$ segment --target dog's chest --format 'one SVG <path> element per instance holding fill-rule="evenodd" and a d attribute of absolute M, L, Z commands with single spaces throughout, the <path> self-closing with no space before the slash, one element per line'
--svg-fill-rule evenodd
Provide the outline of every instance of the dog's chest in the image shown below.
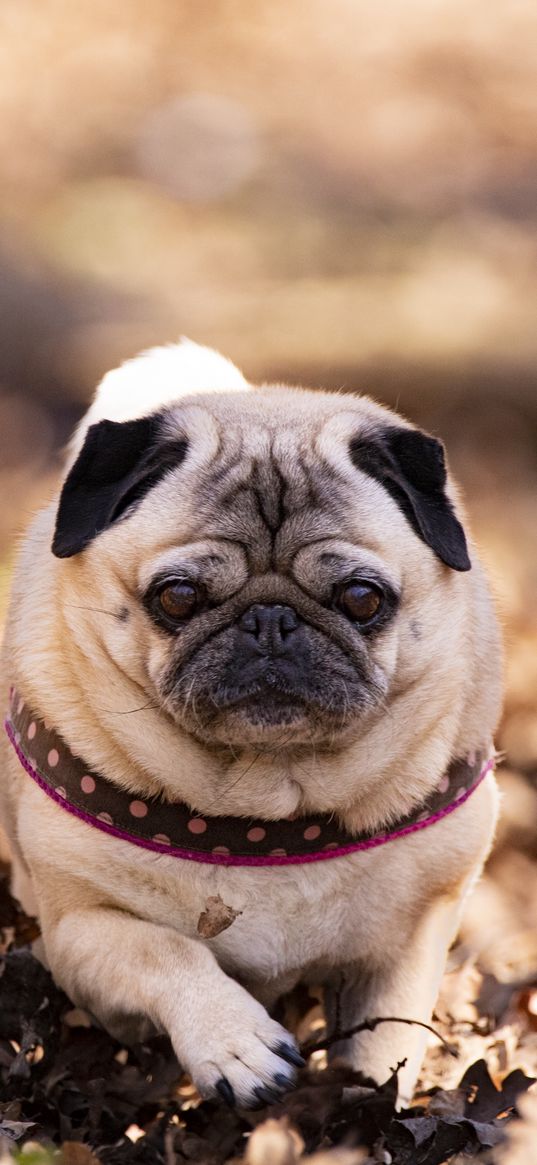
<path fill-rule="evenodd" d="M 206 941 L 226 970 L 247 977 L 272 978 L 319 962 L 333 964 L 354 960 L 378 949 L 388 930 L 395 928 L 403 935 L 404 928 L 396 920 L 404 911 L 406 899 L 414 894 L 412 879 L 406 879 L 404 891 L 398 880 L 396 854 L 358 854 L 348 858 L 277 869 L 230 868 L 178 861 L 152 862 L 143 855 L 129 870 L 118 868 L 114 891 L 122 905 L 136 901 L 137 913 L 161 925 L 167 925 L 192 938 L 200 939 L 200 918 L 204 915 Z"/>

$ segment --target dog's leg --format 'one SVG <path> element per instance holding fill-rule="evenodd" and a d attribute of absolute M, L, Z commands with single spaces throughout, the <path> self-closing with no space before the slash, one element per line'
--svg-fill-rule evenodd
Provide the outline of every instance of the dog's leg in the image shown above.
<path fill-rule="evenodd" d="M 384 962 L 376 965 L 346 966 L 332 981 L 325 993 L 328 1032 L 345 1031 L 364 1020 L 392 1016 L 429 1023 L 438 992 L 449 947 L 458 929 L 462 900 L 444 899 L 435 903 L 404 945 L 396 938 L 397 952 L 395 957 L 386 949 Z M 406 1061 L 398 1075 L 399 1103 L 404 1104 L 411 1100 L 429 1035 L 422 1027 L 396 1023 L 382 1023 L 374 1031 L 360 1033 L 331 1047 L 330 1058 L 341 1057 L 366 1076 L 381 1085 L 401 1061 Z"/>
<path fill-rule="evenodd" d="M 86 1007 L 106 1026 L 122 1015 L 146 1015 L 157 1029 L 169 1033 L 178 1058 L 204 1096 L 221 1095 L 227 1102 L 256 1107 L 278 1097 L 293 1084 L 296 1068 L 301 1062 L 295 1040 L 282 1026 L 270 1018 L 263 1006 L 220 969 L 213 955 L 201 942 L 182 936 L 170 928 L 141 920 L 116 909 L 75 905 L 70 911 L 58 916 L 56 907 L 40 904 L 49 965 L 56 980 L 76 1003 Z"/>

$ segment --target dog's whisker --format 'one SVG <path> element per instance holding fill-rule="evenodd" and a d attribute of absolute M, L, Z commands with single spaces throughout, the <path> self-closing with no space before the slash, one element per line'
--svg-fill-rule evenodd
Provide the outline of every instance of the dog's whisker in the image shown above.
<path fill-rule="evenodd" d="M 234 789 L 253 767 L 260 758 L 262 754 L 258 752 L 247 766 L 232 783 L 222 790 L 220 792 L 217 798 L 209 804 L 208 811 L 209 811 L 225 796 L 233 789 Z"/>
<path fill-rule="evenodd" d="M 159 710 L 159 704 L 151 701 L 143 705 L 132 709 L 120 711 L 109 709 L 102 709 L 104 714 L 117 716 L 132 715 L 139 712 L 151 709 L 152 710 Z"/>
<path fill-rule="evenodd" d="M 104 614 L 112 617 L 117 620 L 119 616 L 117 611 L 111 611 L 104 608 L 78 604 L 66 603 L 64 605 L 73 609 L 95 613 Z"/>
<path fill-rule="evenodd" d="M 263 755 L 267 755 L 267 753 L 260 749 L 246 767 L 233 782 L 221 791 L 218 797 L 214 801 L 210 803 L 209 808 L 210 809 L 240 783 L 261 757 Z M 293 738 L 291 733 L 282 740 L 276 741 L 276 746 L 283 748 L 288 741 Z M 274 746 L 272 746 L 271 751 L 274 751 Z"/>

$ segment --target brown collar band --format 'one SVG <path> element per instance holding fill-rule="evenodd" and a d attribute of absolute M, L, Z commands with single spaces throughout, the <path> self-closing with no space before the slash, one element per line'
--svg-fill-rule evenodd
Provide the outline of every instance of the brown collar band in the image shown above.
<path fill-rule="evenodd" d="M 410 813 L 387 828 L 374 833 L 350 834 L 338 824 L 334 815 L 310 815 L 272 821 L 242 817 L 200 815 L 181 802 L 166 802 L 160 798 L 135 796 L 118 787 L 102 775 L 87 767 L 82 759 L 73 755 L 60 735 L 32 712 L 18 692 L 10 691 L 10 711 L 5 723 L 6 731 L 23 767 L 44 792 L 65 810 L 104 832 L 147 849 L 184 859 L 223 865 L 267 866 L 301 863 L 338 857 L 372 848 L 421 830 L 437 822 L 463 804 L 494 765 L 494 752 L 483 750 L 452 762 L 432 793 Z"/>

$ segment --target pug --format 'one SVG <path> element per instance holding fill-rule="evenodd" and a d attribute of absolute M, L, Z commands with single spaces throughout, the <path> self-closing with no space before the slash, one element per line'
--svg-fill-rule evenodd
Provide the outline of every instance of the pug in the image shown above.
<path fill-rule="evenodd" d="M 499 632 L 485 581 L 439 441 L 364 396 L 268 385 L 253 388 L 224 357 L 187 341 L 144 353 L 106 375 L 70 446 L 61 493 L 38 515 L 24 540 L 14 575 L 2 663 L 7 707 L 2 776 L 3 821 L 11 843 L 15 893 L 40 921 L 46 962 L 67 994 L 119 1037 L 141 1029 L 168 1033 L 178 1059 L 201 1093 L 247 1107 L 270 1103 L 292 1087 L 302 1060 L 295 1039 L 271 1014 L 279 997 L 300 981 L 323 986 L 332 1052 L 378 1084 L 397 1066 L 401 1102 L 412 1097 L 427 1033 L 398 1019 L 429 1021 L 463 903 L 490 848 L 496 816 L 492 739 L 501 701 Z M 199 927 L 213 903 L 227 911 L 225 925 Z M 385 1019 L 371 1031 L 348 1032 L 367 1019 Z"/>

